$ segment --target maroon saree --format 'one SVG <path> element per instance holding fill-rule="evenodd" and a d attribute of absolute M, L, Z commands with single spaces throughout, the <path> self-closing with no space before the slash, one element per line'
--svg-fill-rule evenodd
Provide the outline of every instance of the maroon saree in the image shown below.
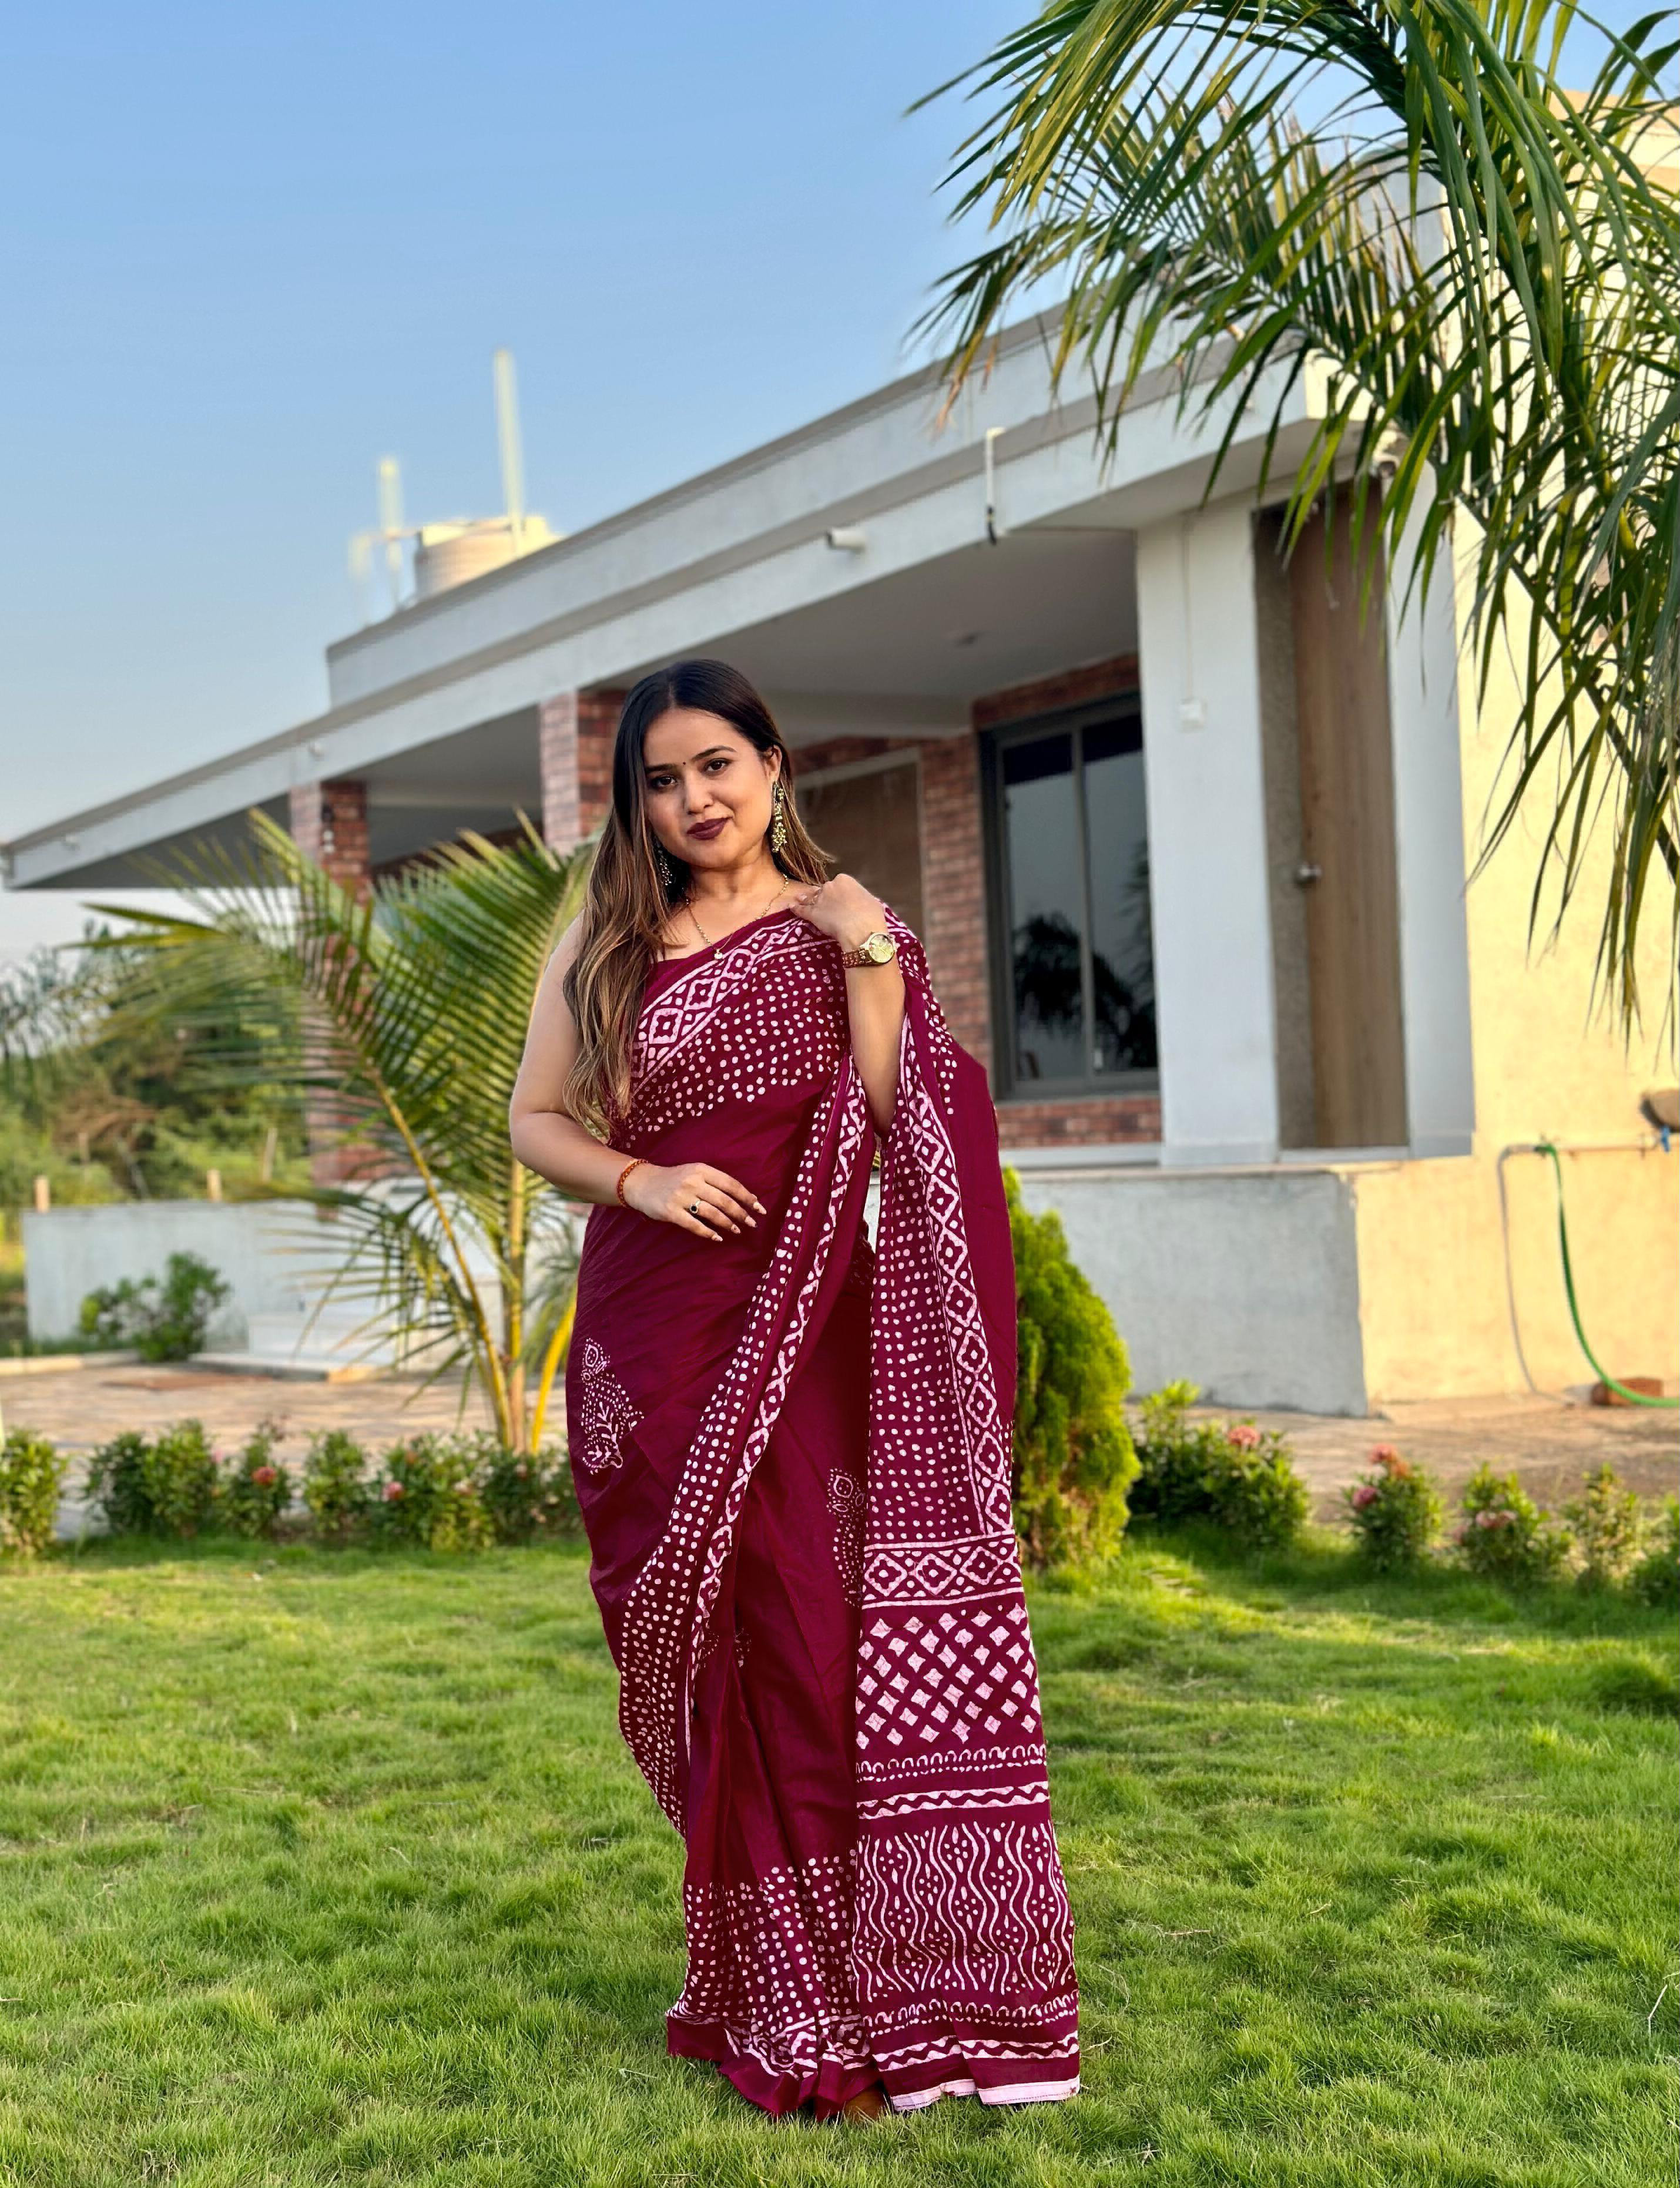
<path fill-rule="evenodd" d="M 591 1579 L 621 1678 L 620 1727 L 685 1847 L 686 1984 L 667 2020 L 671 2052 L 713 2061 L 747 2097 L 774 2113 L 810 2101 L 825 2114 L 880 2079 L 901 2110 L 961 2093 L 999 2104 L 1066 2097 L 1078 2089 L 1076 1999 L 1068 1903 L 1050 1819 L 1038 1683 L 1011 1518 L 1009 1435 L 1014 1397 L 1014 1285 L 994 1115 L 982 1072 L 945 1029 L 916 938 L 894 917 L 907 997 L 895 1117 L 882 1148 L 877 1244 L 862 1221 L 875 1136 L 848 1042 L 844 977 L 834 945 L 792 913 L 754 921 L 712 950 L 653 968 L 639 1021 L 630 1107 L 613 1143 L 662 1164 L 707 1160 L 754 1190 L 770 1217 L 718 1246 L 613 1205 L 595 1209 L 587 1227 L 567 1389 L 572 1463 L 592 1552 Z"/>

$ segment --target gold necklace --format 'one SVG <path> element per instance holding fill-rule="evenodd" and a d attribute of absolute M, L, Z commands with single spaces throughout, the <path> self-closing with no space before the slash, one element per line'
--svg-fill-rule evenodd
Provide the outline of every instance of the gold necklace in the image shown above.
<path fill-rule="evenodd" d="M 685 897 L 684 906 L 688 911 L 692 923 L 703 947 L 712 948 L 714 957 L 721 956 L 724 937 L 714 945 L 701 926 L 695 911 L 691 894 Z M 787 887 L 787 879 L 784 877 L 761 912 L 752 916 L 757 918 L 764 916 Z M 751 921 L 741 922 L 744 927 Z"/>

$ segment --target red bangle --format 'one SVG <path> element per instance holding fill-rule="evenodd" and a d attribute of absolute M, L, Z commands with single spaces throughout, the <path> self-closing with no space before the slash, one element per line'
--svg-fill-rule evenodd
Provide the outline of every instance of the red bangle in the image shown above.
<path fill-rule="evenodd" d="M 620 1204 L 628 1208 L 629 1204 L 625 1199 L 623 1189 L 625 1180 L 635 1168 L 646 1165 L 647 1159 L 637 1158 L 628 1162 L 619 1174 L 616 1182 L 615 1192 L 616 1198 Z"/>

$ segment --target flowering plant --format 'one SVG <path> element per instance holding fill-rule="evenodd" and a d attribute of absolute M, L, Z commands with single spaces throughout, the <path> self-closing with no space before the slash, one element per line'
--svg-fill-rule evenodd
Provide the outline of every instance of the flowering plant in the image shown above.
<path fill-rule="evenodd" d="M 420 1433 L 393 1446 L 386 1455 L 384 1477 L 379 1486 L 375 1520 L 377 1532 L 390 1540 L 453 1552 L 488 1548 L 494 1535 L 471 1458 L 471 1441 Z"/>
<path fill-rule="evenodd" d="M 569 1475 L 562 1455 L 550 1446 L 531 1455 L 503 1450 L 492 1436 L 481 1439 L 477 1456 L 482 1493 L 499 1542 L 511 1543 L 570 1532 L 580 1524 Z"/>
<path fill-rule="evenodd" d="M 1378 1570 L 1392 1570 L 1418 1565 L 1426 1559 L 1440 1528 L 1444 1509 L 1435 1484 L 1425 1470 L 1406 1460 L 1394 1446 L 1384 1444 L 1371 1450 L 1368 1473 L 1343 1492 L 1358 1549 Z"/>
<path fill-rule="evenodd" d="M 272 1537 L 291 1503 L 291 1483 L 285 1468 L 274 1462 L 273 1453 L 284 1432 L 277 1421 L 262 1421 L 240 1451 L 225 1468 L 219 1487 L 223 1514 L 234 1531 L 252 1537 Z"/>
<path fill-rule="evenodd" d="M 1570 1535 L 1525 1493 L 1514 1472 L 1497 1476 L 1485 1462 L 1468 1483 L 1461 1503 L 1463 1518 L 1452 1538 L 1467 1566 L 1479 1575 L 1522 1582 L 1553 1576 L 1569 1558 Z"/>
<path fill-rule="evenodd" d="M 1294 1540 L 1305 1525 L 1310 1506 L 1306 1488 L 1294 1470 L 1287 1440 L 1277 1430 L 1263 1430 L 1252 1422 L 1188 1421 L 1187 1411 L 1198 1395 L 1193 1384 L 1179 1381 L 1145 1398 L 1137 1446 L 1141 1469 L 1130 1497 L 1136 1514 L 1168 1525 L 1210 1519 L 1250 1548 L 1277 1547 Z"/>

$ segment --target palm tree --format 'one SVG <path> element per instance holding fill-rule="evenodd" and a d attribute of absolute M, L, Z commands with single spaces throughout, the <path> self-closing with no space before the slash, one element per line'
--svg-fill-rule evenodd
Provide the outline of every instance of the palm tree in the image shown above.
<path fill-rule="evenodd" d="M 1051 285 L 1063 296 L 1053 369 L 1088 370 L 1108 437 L 1147 359 L 1181 368 L 1181 409 L 1209 413 L 1232 396 L 1272 403 L 1271 430 L 1304 375 L 1322 383 L 1322 420 L 1290 484 L 1285 537 L 1296 539 L 1327 485 L 1351 492 L 1355 531 L 1421 588 L 1450 577 L 1455 533 L 1473 579 L 1466 635 L 1483 697 L 1496 662 L 1514 656 L 1522 697 L 1481 856 L 1491 856 L 1536 785 L 1552 796 L 1529 931 L 1564 916 L 1602 820 L 1612 847 L 1598 967 L 1630 1028 L 1638 1007 L 1635 941 L 1655 896 L 1673 964 L 1679 846 L 1676 741 L 1680 733 L 1680 561 L 1676 554 L 1677 453 L 1680 453 L 1680 271 L 1672 199 L 1655 157 L 1676 158 L 1664 14 L 1615 34 L 1551 0 L 1056 0 L 956 82 L 989 105 L 947 178 L 963 211 L 984 211 L 995 240 L 944 278 L 924 324 L 941 339 L 952 392 L 978 368 L 1006 314 Z M 1598 53 L 1587 91 L 1564 87 L 1564 37 Z"/>
<path fill-rule="evenodd" d="M 555 945 L 581 900 L 589 851 L 559 857 L 529 829 L 510 848 L 468 835 L 358 898 L 310 860 L 277 824 L 253 813 L 250 848 L 240 854 L 199 849 L 161 877 L 189 900 L 185 913 L 108 911 L 132 923 L 110 940 L 135 961 L 116 1001 L 119 1017 L 188 1027 L 223 1083 L 259 1080 L 290 1091 L 327 1131 L 348 1181 L 315 1186 L 307 1197 L 331 1214 L 344 1250 L 333 1290 L 368 1303 L 370 1319 L 433 1377 L 464 1368 L 482 1389 L 504 1446 L 524 1452 L 540 1444 L 571 1328 L 573 1259 L 565 1204 L 510 1153 L 506 1114 L 537 985 Z"/>

